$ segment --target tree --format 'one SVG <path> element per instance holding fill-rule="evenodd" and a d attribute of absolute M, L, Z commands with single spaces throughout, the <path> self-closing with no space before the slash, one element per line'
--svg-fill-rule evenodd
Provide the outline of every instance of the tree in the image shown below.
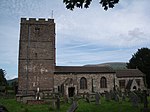
<path fill-rule="evenodd" d="M 5 70 L 1 69 L 0 70 L 0 86 L 6 86 L 7 85 L 7 81 L 5 77 L 6 73 Z"/>
<path fill-rule="evenodd" d="M 18 81 L 17 80 L 13 80 L 15 81 L 11 83 L 11 85 L 13 89 L 15 94 L 17 94 L 18 88 Z"/>
<path fill-rule="evenodd" d="M 76 7 L 79 8 L 84 8 L 82 7 L 86 8 L 89 8 L 90 4 L 91 4 L 92 0 L 63 0 L 63 2 L 66 6 L 66 8 L 72 10 Z M 115 4 L 116 4 L 120 1 L 118 0 L 100 0 L 99 2 L 100 6 L 101 4 L 103 8 L 104 6 L 104 10 L 107 10 L 109 8 L 113 8 Z"/>
<path fill-rule="evenodd" d="M 132 57 L 129 61 L 129 63 L 127 63 L 127 68 L 134 69 L 138 68 L 139 70 L 143 72 L 146 76 L 146 79 L 147 87 L 150 88 L 150 49 L 148 48 L 140 48 L 142 49 L 138 49 L 138 50 Z"/>

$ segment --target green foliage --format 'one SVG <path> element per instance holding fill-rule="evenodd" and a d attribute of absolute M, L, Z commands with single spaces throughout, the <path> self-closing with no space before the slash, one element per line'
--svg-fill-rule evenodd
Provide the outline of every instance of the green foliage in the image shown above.
<path fill-rule="evenodd" d="M 8 86 L 12 86 L 16 83 L 18 83 L 18 78 L 13 78 L 15 79 L 7 80 L 7 83 L 10 85 Z"/>
<path fill-rule="evenodd" d="M 146 74 L 146 81 L 149 89 L 150 87 L 150 80 L 149 82 L 150 78 L 150 49 L 148 48 L 140 48 L 142 49 L 138 49 L 138 50 L 132 57 L 129 61 L 129 63 L 127 63 L 127 68 L 134 69 L 138 68 L 140 70 L 145 74 Z"/>
<path fill-rule="evenodd" d="M 0 70 L 0 86 L 6 86 L 7 85 L 7 81 L 5 77 L 6 73 L 5 70 L 1 69 Z"/>
<path fill-rule="evenodd" d="M 84 7 L 85 8 L 89 8 L 90 4 L 91 4 L 92 0 L 63 0 L 64 4 L 65 4 L 67 9 L 73 10 L 75 7 L 79 8 L 83 8 Z M 100 0 L 99 2 L 100 6 L 101 4 L 103 8 L 104 6 L 104 10 L 107 10 L 109 8 L 113 8 L 115 4 L 116 4 L 120 1 L 118 0 Z"/>

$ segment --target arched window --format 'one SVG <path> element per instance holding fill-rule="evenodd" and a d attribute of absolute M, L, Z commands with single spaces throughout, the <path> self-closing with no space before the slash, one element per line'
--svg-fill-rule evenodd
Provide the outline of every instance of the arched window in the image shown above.
<path fill-rule="evenodd" d="M 102 77 L 100 80 L 100 87 L 103 88 L 107 88 L 107 81 L 105 77 Z"/>
<path fill-rule="evenodd" d="M 87 89 L 87 82 L 86 78 L 82 77 L 80 80 L 80 89 Z"/>

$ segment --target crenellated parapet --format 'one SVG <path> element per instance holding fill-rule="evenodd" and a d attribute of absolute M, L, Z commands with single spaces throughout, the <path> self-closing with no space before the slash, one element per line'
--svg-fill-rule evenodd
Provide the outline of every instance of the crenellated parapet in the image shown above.
<path fill-rule="evenodd" d="M 21 25 L 22 23 L 25 24 L 50 24 L 54 23 L 54 19 L 47 18 L 49 19 L 41 18 L 21 18 Z"/>

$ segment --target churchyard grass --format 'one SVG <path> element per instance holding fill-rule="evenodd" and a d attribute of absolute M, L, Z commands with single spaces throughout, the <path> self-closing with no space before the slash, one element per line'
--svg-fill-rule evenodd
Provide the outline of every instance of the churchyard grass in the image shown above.
<path fill-rule="evenodd" d="M 0 105 L 1 105 L 5 106 L 8 110 L 10 112 L 56 112 L 56 110 L 53 110 L 51 106 L 47 104 L 32 105 L 29 105 L 18 102 L 14 99 L 7 99 L 1 98 L 0 101 Z M 70 104 L 64 104 L 66 105 L 62 104 L 61 103 L 61 107 L 60 112 L 66 112 L 66 111 L 69 107 Z"/>
<path fill-rule="evenodd" d="M 79 103 L 80 107 L 79 105 L 77 112 L 140 112 L 140 108 L 131 107 L 133 106 L 127 101 L 120 103 L 114 101 L 110 101 L 108 102 L 104 100 L 102 100 L 101 104 L 97 105 L 95 105 L 95 102 L 88 103 L 84 103 L 84 101 L 80 101 Z M 139 106 L 142 107 L 142 105 Z"/>
<path fill-rule="evenodd" d="M 97 105 L 93 102 L 88 103 L 84 100 L 86 99 L 80 99 L 78 102 L 78 107 L 76 111 L 77 112 L 140 112 L 140 110 L 143 106 L 143 104 L 140 104 L 138 108 L 132 106 L 132 104 L 127 100 L 128 101 L 118 102 L 112 101 L 106 102 L 104 98 L 101 98 L 101 104 Z M 47 104 L 35 105 L 29 105 L 18 102 L 14 99 L 12 99 L 0 98 L 0 105 L 4 105 L 8 110 L 10 112 L 57 112 L 57 110 L 53 110 L 51 106 Z M 68 107 L 72 104 L 66 104 L 62 102 L 61 101 L 60 108 L 59 112 L 65 112 L 70 108 Z M 150 101 L 150 97 L 148 97 L 149 102 Z M 150 108 L 150 103 L 149 106 Z"/>

